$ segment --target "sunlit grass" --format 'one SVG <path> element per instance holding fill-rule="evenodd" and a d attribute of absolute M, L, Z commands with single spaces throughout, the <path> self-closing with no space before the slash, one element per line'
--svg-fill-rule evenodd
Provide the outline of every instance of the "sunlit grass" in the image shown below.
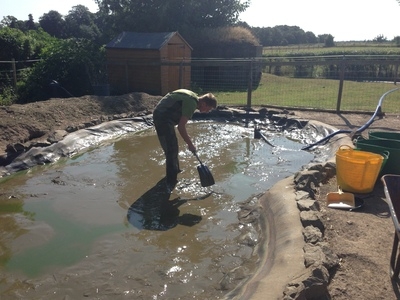
<path fill-rule="evenodd" d="M 325 110 L 336 110 L 338 101 L 339 85 L 339 80 L 323 79 L 304 79 L 284 77 L 263 73 L 261 81 L 258 87 L 251 93 L 251 106 L 269 105 L 286 107 L 291 108 L 309 108 Z M 387 91 L 400 87 L 392 83 L 376 82 L 362 82 L 344 81 L 340 110 L 371 112 L 375 111 L 381 97 Z M 216 94 L 219 104 L 224 105 L 242 106 L 247 105 L 247 91 L 241 92 L 216 92 Z M 391 93 L 384 98 L 382 105 L 383 111 L 387 113 L 396 113 L 400 112 L 400 89 Z"/>
<path fill-rule="evenodd" d="M 283 46 L 265 47 L 263 49 L 263 56 L 293 56 L 294 54 L 303 56 L 304 55 L 311 55 L 315 56 L 328 55 L 342 55 L 349 54 L 366 55 L 370 54 L 389 55 L 400 55 L 400 48 L 394 42 L 380 43 L 370 43 L 372 42 L 364 43 L 339 42 L 333 47 L 325 47 L 324 44 L 315 44 Z"/>

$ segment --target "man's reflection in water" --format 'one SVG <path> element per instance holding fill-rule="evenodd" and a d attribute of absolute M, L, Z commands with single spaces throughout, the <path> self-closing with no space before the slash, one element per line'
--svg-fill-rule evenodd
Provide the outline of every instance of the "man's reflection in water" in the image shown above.
<path fill-rule="evenodd" d="M 167 188 L 166 178 L 163 178 L 153 187 L 135 201 L 128 210 L 127 217 L 128 221 L 135 227 L 139 229 L 157 230 L 164 231 L 172 228 L 179 224 L 186 226 L 192 226 L 198 223 L 202 220 L 201 216 L 190 214 L 183 214 L 181 217 L 179 207 L 180 206 L 188 201 L 177 198 L 169 201 L 170 193 Z"/>

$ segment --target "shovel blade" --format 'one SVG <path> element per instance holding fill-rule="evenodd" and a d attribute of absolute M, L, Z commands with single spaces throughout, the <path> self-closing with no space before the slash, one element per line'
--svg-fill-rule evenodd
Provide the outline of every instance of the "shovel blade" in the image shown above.
<path fill-rule="evenodd" d="M 202 187 L 206 187 L 214 185 L 215 183 L 212 173 L 210 171 L 207 166 L 202 164 L 203 165 L 198 165 L 197 168 L 199 174 L 201 185 Z"/>
<path fill-rule="evenodd" d="M 329 207 L 344 208 L 354 208 L 355 206 L 355 198 L 353 194 L 352 193 L 336 192 L 332 192 L 327 194 L 327 206 Z"/>

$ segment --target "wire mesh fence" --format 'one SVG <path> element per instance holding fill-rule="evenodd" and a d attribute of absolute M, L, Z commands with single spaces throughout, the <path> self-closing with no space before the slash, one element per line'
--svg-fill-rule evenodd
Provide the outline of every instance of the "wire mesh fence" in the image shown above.
<path fill-rule="evenodd" d="M 381 95 L 391 89 L 395 88 L 398 81 L 398 68 L 400 61 L 399 56 L 331 56 L 327 57 L 310 57 L 234 59 L 227 60 L 213 59 L 189 60 L 177 62 L 161 62 L 160 67 L 170 66 L 168 70 L 164 69 L 164 74 L 168 83 L 175 82 L 180 85 L 170 86 L 168 90 L 179 88 L 189 88 L 199 93 L 212 92 L 217 96 L 219 104 L 231 106 L 271 106 L 340 111 L 374 111 Z M 400 92 L 389 94 L 383 107 L 389 112 L 397 112 L 400 99 Z M 126 68 L 135 68 L 135 62 L 130 61 Z M 183 80 L 183 74 L 189 74 L 190 79 Z M 129 83 L 132 78 L 125 77 L 124 82 Z M 163 76 L 160 74 L 159 80 L 163 83 Z M 180 80 L 174 79 L 174 75 L 180 77 Z M 111 92 L 113 84 L 112 78 L 109 78 L 111 82 Z M 142 80 L 145 76 L 139 76 Z"/>
<path fill-rule="evenodd" d="M 399 56 L 326 56 L 324 57 L 300 57 L 272 59 L 267 60 L 263 75 L 264 83 L 269 88 L 263 89 L 257 89 L 253 94 L 253 99 L 261 99 L 260 104 L 264 104 L 266 100 L 268 104 L 298 107 L 340 111 L 373 111 L 381 95 L 387 91 L 396 87 L 398 80 L 398 74 Z M 398 112 L 399 93 L 393 93 L 385 101 L 385 107 L 391 112 Z M 264 98 L 268 94 L 268 100 Z M 252 101 L 253 105 L 258 102 Z"/>
<path fill-rule="evenodd" d="M 127 61 L 117 66 L 111 62 L 107 62 L 107 68 L 116 73 L 108 73 L 107 93 L 114 95 L 135 92 L 144 92 L 154 95 L 162 95 L 169 91 L 179 88 L 186 88 L 191 89 L 200 94 L 212 91 L 216 95 L 220 105 L 235 106 L 274 106 L 291 108 L 314 109 L 318 110 L 371 112 L 375 110 L 377 104 L 382 94 L 392 89 L 396 89 L 399 78 L 399 72 L 400 56 L 392 56 L 332 56 L 259 58 L 239 59 L 188 59 L 169 61 L 155 61 L 151 62 L 135 61 Z M 26 66 L 18 62 L 0 62 L 0 87 L 18 81 Z M 387 95 L 382 106 L 384 112 L 395 113 L 400 112 L 400 90 Z"/>
<path fill-rule="evenodd" d="M 21 80 L 24 76 L 25 72 L 39 60 L 34 60 L 18 61 L 12 60 L 10 61 L 0 61 L 0 88 L 11 85 L 14 86 L 16 85 L 18 80 Z"/>

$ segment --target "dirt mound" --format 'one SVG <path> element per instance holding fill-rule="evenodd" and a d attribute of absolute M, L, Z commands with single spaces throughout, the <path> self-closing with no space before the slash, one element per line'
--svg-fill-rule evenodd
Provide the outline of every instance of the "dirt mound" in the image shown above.
<path fill-rule="evenodd" d="M 2 134 L 0 136 L 0 165 L 3 165 L 10 161 L 16 155 L 36 145 L 46 145 L 48 137 L 57 130 L 65 130 L 69 132 L 95 125 L 110 120 L 141 115 L 149 114 L 161 98 L 160 96 L 153 96 L 143 93 L 133 93 L 125 95 L 117 96 L 102 97 L 96 96 L 86 96 L 78 98 L 70 98 L 52 99 L 45 101 L 30 103 L 22 105 L 13 105 L 0 107 L 0 130 Z"/>

